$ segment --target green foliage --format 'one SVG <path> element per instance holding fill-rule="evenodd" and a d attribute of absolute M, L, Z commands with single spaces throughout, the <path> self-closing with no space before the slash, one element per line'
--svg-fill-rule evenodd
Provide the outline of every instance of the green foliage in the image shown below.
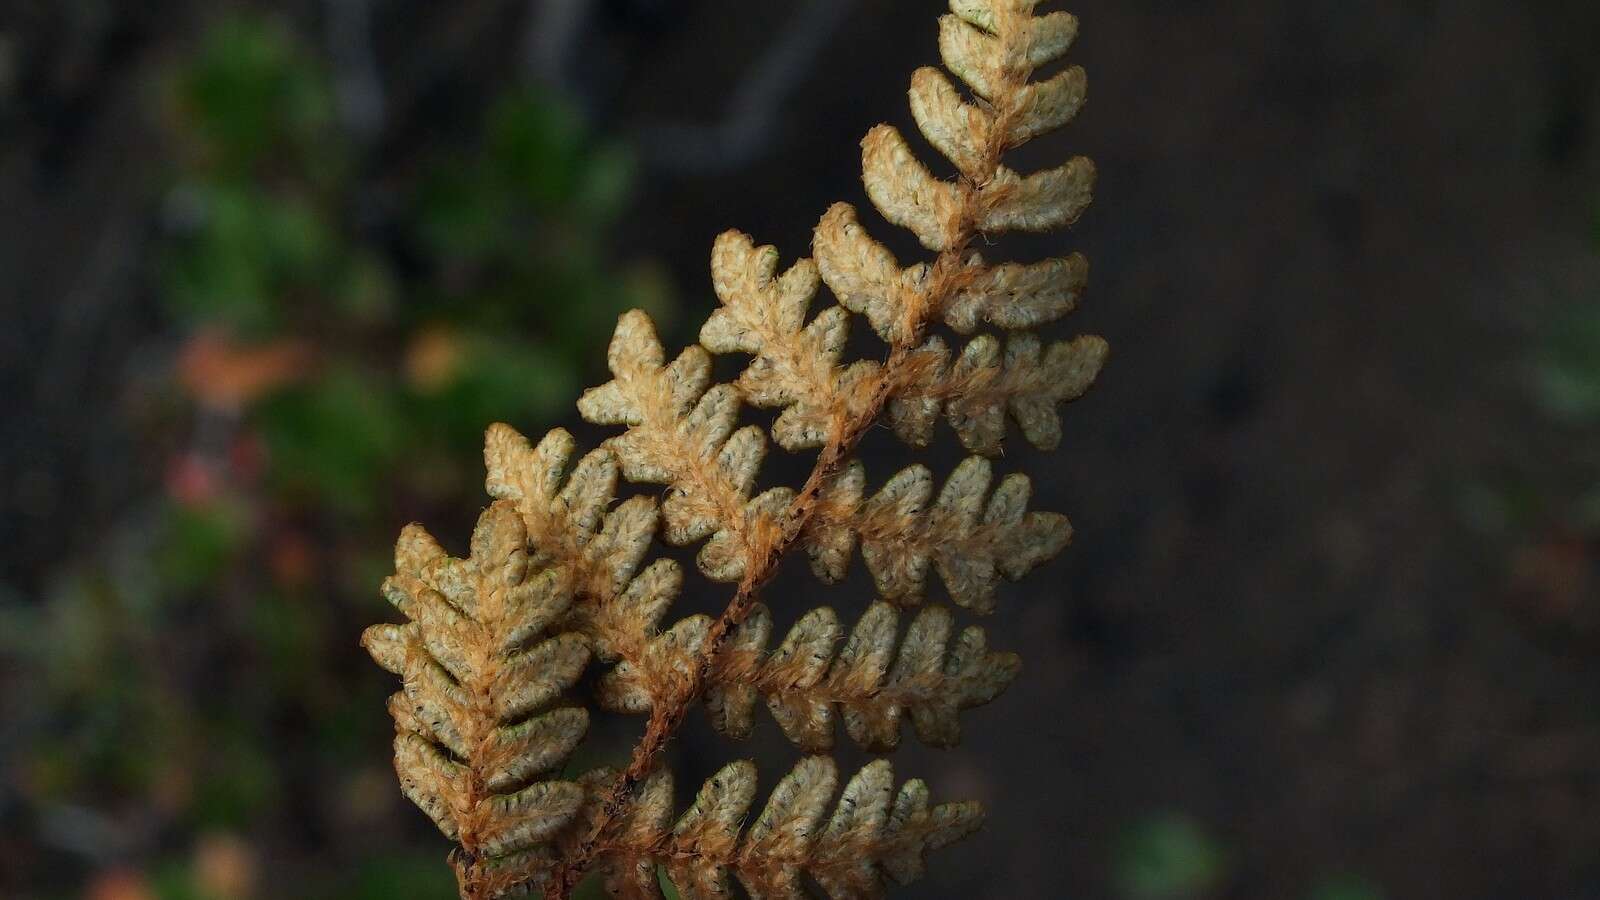
<path fill-rule="evenodd" d="M 394 395 L 371 373 L 351 365 L 325 372 L 319 379 L 289 389 L 267 400 L 259 407 L 257 422 L 266 441 L 276 488 L 308 502 L 321 501 L 344 513 L 371 513 L 374 496 L 370 486 L 373 471 L 385 471 L 397 458 L 405 435 Z"/>
<path fill-rule="evenodd" d="M 416 414 L 437 423 L 442 433 L 449 436 L 451 448 L 480 439 L 486 421 L 493 421 L 494 410 L 514 409 L 551 415 L 567 403 L 579 381 L 571 365 L 557 352 L 541 345 L 508 339 L 480 331 L 457 339 L 459 360 L 447 378 L 435 385 L 423 386 L 413 396 Z"/>
<path fill-rule="evenodd" d="M 159 866 L 152 877 L 150 886 L 156 898 L 160 900 L 212 900 L 199 891 L 194 882 L 193 874 L 186 862 L 170 861 Z"/>
<path fill-rule="evenodd" d="M 489 112 L 485 135 L 476 158 L 457 158 L 435 169 L 424 182 L 418 196 L 418 220 L 424 238 L 434 252 L 467 263 L 483 262 L 531 252 L 537 256 L 543 248 L 525 243 L 530 231 L 541 230 L 552 240 L 562 236 L 539 218 L 560 215 L 564 225 L 583 227 L 611 222 L 631 190 L 633 167 L 631 155 L 618 145 L 593 145 L 575 113 L 533 92 L 517 92 L 500 99 Z"/>
<path fill-rule="evenodd" d="M 1200 896 L 1220 883 L 1228 868 L 1226 853 L 1194 819 L 1180 813 L 1164 812 L 1149 816 L 1134 823 L 1125 830 L 1118 843 L 1115 860 L 1114 881 L 1122 895 L 1137 900 L 1173 900 Z"/>
<path fill-rule="evenodd" d="M 390 900 L 401 897 L 417 900 L 456 900 L 458 896 L 453 875 L 447 867 L 440 866 L 435 852 L 426 856 L 403 856 L 389 855 L 370 858 L 359 863 L 351 875 L 330 891 L 312 893 L 313 900 Z"/>
<path fill-rule="evenodd" d="M 264 336 L 283 326 L 279 297 L 326 280 L 333 268 L 335 245 L 330 226 L 304 198 L 268 192 L 246 183 L 198 181 L 185 187 L 176 200 L 186 207 L 181 214 L 194 220 L 181 242 L 173 249 L 166 275 L 164 296 L 172 312 L 189 322 L 221 325 L 240 335 Z"/>
<path fill-rule="evenodd" d="M 515 412 L 544 418 L 565 402 L 577 383 L 578 349 L 600 338 L 622 308 L 664 306 L 659 278 L 619 276 L 602 248 L 604 227 L 618 214 L 633 182 L 631 157 L 622 147 L 594 143 L 576 114 L 545 96 L 515 89 L 493 103 L 474 149 L 422 167 L 424 175 L 401 227 L 414 231 L 433 276 L 404 285 L 387 262 L 388 247 L 373 245 L 346 217 L 356 187 L 342 162 L 349 154 L 331 116 L 327 76 L 276 21 L 234 17 L 221 22 L 174 81 L 181 137 L 198 149 L 172 195 L 169 212 L 176 229 L 161 279 L 168 308 L 191 327 L 215 328 L 252 343 L 297 337 L 316 346 L 319 369 L 286 388 L 268 392 L 247 413 L 267 445 L 273 489 L 309 509 L 323 504 L 347 516 L 380 516 L 386 486 L 419 459 L 471 458 L 484 422 Z M 415 350 L 431 355 L 412 366 L 404 357 Z"/>
<path fill-rule="evenodd" d="M 248 829 L 284 815 L 285 785 L 312 772 L 332 798 L 358 791 L 352 758 L 384 740 L 379 675 L 361 667 L 338 697 L 320 687 L 351 652 L 351 619 L 366 617 L 389 564 L 384 548 L 398 523 L 438 508 L 464 508 L 479 491 L 483 427 L 498 418 L 559 416 L 581 384 L 585 352 L 603 338 L 621 309 L 640 306 L 667 313 L 665 282 L 648 264 L 618 265 L 606 248 L 607 232 L 632 193 L 633 163 L 627 148 L 593 139 L 581 118 L 551 97 L 515 87 L 491 103 L 479 130 L 449 151 L 423 153 L 399 179 L 365 173 L 358 146 L 340 131 L 327 67 L 285 20 L 237 13 L 221 17 L 164 80 L 172 186 L 158 214 L 166 232 L 146 274 L 177 333 L 192 336 L 178 369 L 187 414 L 153 422 L 152 446 L 172 447 L 166 496 L 147 498 L 144 515 L 112 533 L 52 589 L 36 622 L 0 629 L 0 650 L 42 673 L 33 701 L 53 715 L 17 763 L 26 803 L 150 809 L 161 827 Z M 338 884 L 304 886 L 303 897 L 455 897 L 436 846 L 421 853 L 370 860 Z M 202 898 L 186 863 L 170 863 L 142 874 L 155 897 Z M 378 189 L 397 199 L 380 228 L 355 214 Z M 210 354 L 198 375 L 182 367 L 200 344 Z M 287 736 L 273 744 L 261 738 L 265 728 Z"/>
<path fill-rule="evenodd" d="M 1348 874 L 1340 874 L 1323 878 L 1313 888 L 1309 895 L 1309 900 L 1383 900 L 1384 894 L 1376 885 L 1361 877 Z"/>
<path fill-rule="evenodd" d="M 257 739 L 255 722 L 217 713 L 208 741 L 190 812 L 193 824 L 205 828 L 225 827 L 243 830 L 261 819 L 283 795 L 281 785 L 289 773 L 279 770 L 269 747 L 262 745 Z"/>
<path fill-rule="evenodd" d="M 665 306 L 660 281 L 626 268 L 620 279 L 614 263 L 603 250 L 605 229 L 620 212 L 633 184 L 633 156 L 623 147 L 589 139 L 576 115 L 543 95 L 515 91 L 492 105 L 475 156 L 448 159 L 429 170 L 415 196 L 417 238 L 439 274 L 438 284 L 422 308 L 463 332 L 475 325 L 496 336 L 504 330 L 542 337 L 538 353 L 575 372 L 586 362 L 582 354 L 608 334 L 618 312 L 638 305 L 659 310 Z M 549 399 L 532 398 L 537 405 L 517 407 L 535 415 L 555 408 Z"/>
<path fill-rule="evenodd" d="M 1540 406 L 1554 418 L 1573 425 L 1589 425 L 1600 421 L 1600 304 L 1590 302 L 1575 305 L 1561 312 L 1548 328 L 1534 362 L 1533 387 Z"/>
<path fill-rule="evenodd" d="M 168 508 L 164 528 L 155 552 L 157 574 L 162 583 L 176 594 L 187 593 L 201 588 L 220 576 L 231 563 L 248 537 L 249 523 L 244 512 L 236 503 L 220 501 L 193 506 L 177 505 Z"/>
<path fill-rule="evenodd" d="M 1600 533 L 1600 478 L 1594 473 L 1592 454 L 1583 453 L 1584 441 L 1572 442 L 1574 453 L 1560 462 L 1547 459 L 1541 467 L 1523 467 L 1468 486 L 1462 493 L 1463 518 L 1483 533 L 1520 541 L 1548 541 Z M 1557 304 L 1538 330 L 1526 359 L 1527 393 L 1535 408 L 1555 425 L 1580 433 L 1600 425 L 1600 306 L 1589 297 Z M 1595 240 L 1600 251 L 1600 214 L 1596 215 Z"/>
<path fill-rule="evenodd" d="M 175 90 L 178 112 L 186 118 L 185 136 L 194 142 L 210 167 L 228 174 L 244 174 L 283 151 L 313 155 L 332 119 L 332 94 L 326 74 L 304 51 L 281 21 L 232 15 L 212 26 L 191 61 L 178 74 Z"/>
<path fill-rule="evenodd" d="M 680 895 L 675 885 L 673 885 L 663 868 L 658 867 L 657 878 L 662 890 L 665 900 L 680 900 Z"/>
<path fill-rule="evenodd" d="M 1536 401 L 1552 418 L 1574 425 L 1593 425 L 1600 421 L 1600 304 L 1590 297 L 1564 306 L 1547 322 L 1537 346 L 1533 361 L 1532 387 Z M 1595 249 L 1600 250 L 1600 206 L 1593 215 Z"/>

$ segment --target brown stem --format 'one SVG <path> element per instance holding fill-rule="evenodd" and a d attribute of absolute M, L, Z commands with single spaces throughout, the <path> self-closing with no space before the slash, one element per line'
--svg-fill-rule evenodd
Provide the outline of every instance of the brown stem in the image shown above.
<path fill-rule="evenodd" d="M 490 900 L 496 892 L 487 871 L 480 863 L 481 855 L 480 823 L 476 812 L 488 793 L 483 768 L 489 734 L 494 720 L 493 706 L 489 687 L 492 682 L 492 663 L 485 653 L 480 657 L 477 671 L 484 674 L 470 685 L 472 708 L 469 723 L 474 733 L 462 735 L 469 748 L 466 770 L 466 787 L 463 813 L 458 820 L 460 847 L 452 852 L 450 860 L 456 871 L 459 890 L 463 900 Z M 488 646 L 488 640 L 473 642 L 479 646 Z"/>

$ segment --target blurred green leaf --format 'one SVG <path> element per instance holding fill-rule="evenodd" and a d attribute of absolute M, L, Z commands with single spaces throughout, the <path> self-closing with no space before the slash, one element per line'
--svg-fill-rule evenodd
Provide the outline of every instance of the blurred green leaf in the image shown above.
<path fill-rule="evenodd" d="M 624 145 L 593 142 L 576 112 L 546 96 L 520 90 L 502 97 L 488 112 L 483 145 L 478 158 L 457 158 L 431 169 L 416 195 L 417 218 L 421 237 L 448 265 L 484 266 L 493 263 L 506 269 L 527 271 L 544 259 L 574 268 L 573 249 L 583 258 L 595 257 L 595 227 L 610 222 L 622 211 L 633 188 L 635 165 L 631 152 Z M 533 296 L 561 296 L 558 292 L 543 289 Z"/>
<path fill-rule="evenodd" d="M 151 876 L 151 887 L 159 900 L 209 900 L 201 896 L 195 886 L 192 871 L 187 864 L 176 861 L 168 861 L 157 866 Z"/>
<path fill-rule="evenodd" d="M 1140 900 L 1161 900 L 1195 897 L 1216 886 L 1226 873 L 1227 864 L 1224 852 L 1195 820 L 1181 813 L 1167 812 L 1149 816 L 1126 829 L 1119 842 L 1115 861 L 1114 880 L 1123 895 Z"/>
<path fill-rule="evenodd" d="M 680 900 L 681 895 L 675 886 L 668 877 L 664 867 L 657 866 L 657 879 L 662 891 L 665 900 Z"/>
<path fill-rule="evenodd" d="M 532 91 L 512 90 L 490 105 L 477 136 L 451 160 L 431 152 L 376 182 L 357 167 L 333 116 L 332 86 L 316 45 L 272 17 L 224 14 L 172 72 L 165 110 L 179 156 L 163 219 L 168 235 L 154 261 L 161 305 L 177 324 L 247 347 L 294 344 L 319 366 L 225 404 L 195 393 L 196 417 L 172 416 L 160 446 L 208 448 L 193 481 L 177 479 L 155 522 L 118 530 L 123 547 L 106 553 L 138 564 L 97 564 L 48 602 L 47 740 L 33 741 L 19 767 L 31 796 L 90 806 L 142 805 L 169 830 L 270 823 L 287 785 L 308 777 L 319 782 L 384 743 L 380 709 L 391 684 L 368 668 L 348 692 L 327 693 L 324 676 L 350 662 L 349 608 L 374 602 L 399 517 L 431 518 L 480 498 L 482 429 L 492 420 L 541 421 L 568 411 L 622 309 L 641 305 L 666 322 L 671 306 L 669 281 L 658 266 L 617 266 L 602 230 L 624 210 L 637 173 L 629 150 L 592 136 L 575 110 Z M 450 898 L 456 893 L 440 841 L 413 855 L 398 852 L 294 889 L 296 896 Z M 193 900 L 191 860 L 160 867 L 159 895 Z M 316 553 L 299 558 L 279 540 L 291 531 Z M 412 199 L 392 207 L 370 200 L 393 194 Z"/>
<path fill-rule="evenodd" d="M 336 240 L 329 227 L 308 203 L 293 195 L 268 193 L 246 184 L 195 182 L 178 189 L 196 224 L 177 244 L 167 258 L 164 295 L 170 311 L 192 323 L 224 325 L 237 335 L 257 337 L 275 332 L 283 320 L 280 309 L 288 294 L 321 286 L 335 256 Z"/>
<path fill-rule="evenodd" d="M 258 730 L 262 724 L 225 721 L 216 722 L 210 731 L 205 757 L 205 769 L 197 778 L 192 812 L 196 825 L 202 828 L 245 829 L 262 816 L 281 796 L 280 786 L 282 775 L 269 754 L 275 751 L 274 745 L 262 742 Z"/>
<path fill-rule="evenodd" d="M 605 224 L 614 220 L 624 209 L 633 189 L 636 172 L 636 163 L 631 149 L 619 144 L 604 144 L 585 155 L 585 165 L 579 177 L 574 199 L 575 212 L 594 224 Z"/>
<path fill-rule="evenodd" d="M 503 251 L 504 221 L 510 207 L 506 199 L 480 171 L 464 161 L 456 160 L 433 169 L 422 181 L 417 193 L 415 219 L 422 240 L 436 254 L 451 261 L 475 263 Z"/>
<path fill-rule="evenodd" d="M 361 514 L 372 510 L 380 484 L 386 484 L 388 467 L 396 459 L 406 434 L 392 397 L 375 376 L 348 366 L 328 371 L 316 380 L 284 391 L 262 404 L 256 419 L 268 447 L 270 468 L 277 483 L 285 490 L 306 494 L 317 502 L 347 514 Z"/>
<path fill-rule="evenodd" d="M 544 419 L 569 404 L 579 388 L 574 372 L 564 361 L 536 345 L 486 334 L 474 334 L 464 338 L 461 364 L 456 379 L 428 407 L 436 424 L 470 445 L 478 444 L 488 423 L 506 417 L 508 413 Z"/>
<path fill-rule="evenodd" d="M 157 571 L 169 594 L 188 593 L 215 579 L 229 565 L 248 537 L 248 524 L 244 511 L 234 504 L 222 499 L 200 505 L 172 505 L 167 512 L 164 532 L 156 554 Z"/>
<path fill-rule="evenodd" d="M 366 859 L 356 864 L 354 873 L 346 879 L 333 891 L 320 895 L 325 900 L 393 900 L 400 897 L 409 900 L 456 900 L 459 896 L 452 870 L 444 862 L 445 851 L 441 843 L 440 848 L 409 855 L 387 855 Z"/>
<path fill-rule="evenodd" d="M 530 91 L 509 93 L 494 104 L 489 114 L 487 151 L 489 167 L 500 184 L 536 210 L 549 211 L 561 206 L 573 196 L 587 167 L 584 152 L 585 131 L 581 118 L 567 106 Z"/>
<path fill-rule="evenodd" d="M 277 692 L 286 695 L 296 695 L 296 688 L 316 690 L 318 678 L 322 677 L 320 662 L 321 637 L 327 632 L 326 607 L 306 598 L 263 592 L 249 608 L 250 634 L 258 644 Z"/>
<path fill-rule="evenodd" d="M 1574 306 L 1557 317 L 1541 345 L 1535 363 L 1533 383 L 1536 399 L 1550 416 L 1575 424 L 1588 424 L 1600 419 L 1600 304 L 1588 303 Z"/>
<path fill-rule="evenodd" d="M 245 173 L 264 160 L 274 160 L 288 142 L 295 151 L 317 147 L 317 134 L 332 120 L 332 98 L 326 77 L 309 56 L 299 50 L 288 30 L 276 20 L 234 15 L 221 20 L 208 31 L 195 58 L 178 77 L 179 104 L 195 137 L 199 140 L 210 162 L 219 172 Z"/>
<path fill-rule="evenodd" d="M 623 270 L 622 283 L 623 301 L 606 324 L 606 334 L 615 326 L 615 314 L 627 309 L 638 308 L 647 312 L 661 332 L 669 334 L 678 317 L 678 306 L 670 273 L 656 261 L 639 261 L 629 265 Z"/>
<path fill-rule="evenodd" d="M 1316 883 L 1308 896 L 1308 900 L 1383 900 L 1384 894 L 1376 885 L 1361 877 L 1348 874 L 1340 874 L 1323 878 Z"/>
<path fill-rule="evenodd" d="M 345 318 L 356 325 L 370 328 L 387 324 L 393 317 L 400 288 L 394 276 L 374 253 L 356 251 L 341 268 L 334 293 L 335 308 Z"/>

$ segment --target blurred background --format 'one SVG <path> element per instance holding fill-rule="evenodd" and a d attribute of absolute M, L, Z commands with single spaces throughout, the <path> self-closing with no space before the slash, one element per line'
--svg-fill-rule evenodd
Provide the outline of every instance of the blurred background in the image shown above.
<path fill-rule="evenodd" d="M 481 429 L 499 419 L 534 435 L 563 424 L 591 445 L 605 436 L 575 421 L 576 392 L 605 380 L 603 347 L 620 310 L 646 307 L 674 345 L 690 341 L 713 304 L 705 264 L 714 234 L 735 226 L 797 258 L 830 201 L 861 197 L 857 140 L 877 120 L 909 126 L 903 91 L 912 68 L 935 61 L 936 0 L 524 0 L 0 1 L 0 897 L 111 900 L 455 897 L 442 838 L 400 797 L 388 762 L 390 680 L 355 645 L 362 626 L 392 616 L 376 592 L 400 526 L 418 519 L 460 554 L 482 495 Z M 1064 449 L 1044 458 L 1015 441 L 1001 469 L 1033 472 L 1037 506 L 1071 514 L 1079 537 L 1061 559 L 1003 594 L 991 641 L 1024 653 L 1025 674 L 1001 700 L 972 714 L 959 751 L 903 745 L 895 764 L 948 799 L 984 799 L 992 819 L 905 897 L 1391 900 L 1402 898 L 1600 898 L 1600 4 L 1568 0 L 1076 1 L 1092 103 L 1076 124 L 1023 154 L 1030 166 L 1085 152 L 1101 167 L 1097 204 L 1070 234 L 1006 241 L 997 253 L 1024 259 L 1078 248 L 1093 261 L 1091 293 L 1061 333 L 1104 333 L 1114 355 L 1095 392 L 1067 410 Z M 766 718 L 749 747 L 723 743 L 697 718 L 673 751 L 684 781 L 754 752 L 768 786 L 795 758 Z M 826 597 L 798 571 L 769 597 L 781 623 L 825 599 L 851 618 L 869 599 L 862 577 Z M 620 760 L 639 723 L 600 721 L 578 764 Z M 863 449 L 876 480 L 901 451 L 876 434 Z M 698 589 L 674 613 L 720 608 L 720 593 Z"/>

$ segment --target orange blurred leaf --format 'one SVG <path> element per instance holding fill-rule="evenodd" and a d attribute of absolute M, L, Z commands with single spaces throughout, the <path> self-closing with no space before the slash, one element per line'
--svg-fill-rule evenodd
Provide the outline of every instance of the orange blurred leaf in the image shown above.
<path fill-rule="evenodd" d="M 216 331 L 203 331 L 193 336 L 180 352 L 177 367 L 180 382 L 201 405 L 223 411 L 235 411 L 273 389 L 301 377 L 311 359 L 311 349 L 304 341 L 284 339 L 256 345 L 241 344 Z"/>

